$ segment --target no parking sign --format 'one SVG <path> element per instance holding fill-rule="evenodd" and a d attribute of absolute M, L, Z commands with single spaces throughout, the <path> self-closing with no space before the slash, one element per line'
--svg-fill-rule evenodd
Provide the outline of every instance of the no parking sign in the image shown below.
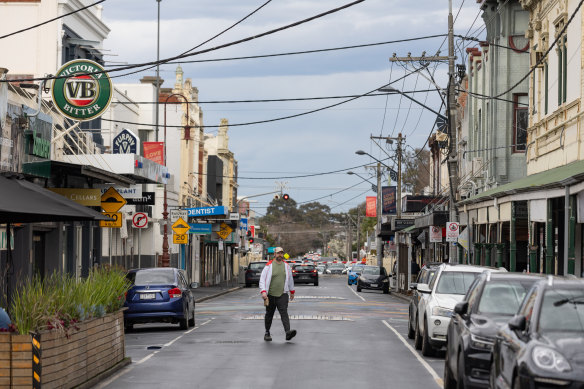
<path fill-rule="evenodd" d="M 449 242 L 456 242 L 458 241 L 459 233 L 459 224 L 456 222 L 447 222 L 446 229 L 446 241 Z"/>

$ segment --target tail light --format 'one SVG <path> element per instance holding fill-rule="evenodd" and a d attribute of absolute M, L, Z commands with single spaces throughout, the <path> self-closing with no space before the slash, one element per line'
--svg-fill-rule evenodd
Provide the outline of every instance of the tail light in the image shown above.
<path fill-rule="evenodd" d="M 250 274 L 254 272 L 250 269 L 249 268 L 246 272 L 246 274 Z"/>
<path fill-rule="evenodd" d="M 317 270 L 315 269 L 316 270 L 312 270 L 312 273 L 317 273 Z"/>
<path fill-rule="evenodd" d="M 182 295 L 182 291 L 178 288 L 172 288 L 174 289 L 170 289 L 168 292 L 170 298 L 180 298 Z"/>
<path fill-rule="evenodd" d="M 296 270 L 292 270 L 293 275 L 294 274 L 298 272 Z"/>

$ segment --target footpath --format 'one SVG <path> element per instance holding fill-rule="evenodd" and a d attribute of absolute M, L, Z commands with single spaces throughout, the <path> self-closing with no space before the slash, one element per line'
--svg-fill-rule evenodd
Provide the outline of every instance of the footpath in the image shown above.
<path fill-rule="evenodd" d="M 196 303 L 198 303 L 220 296 L 234 291 L 242 288 L 242 286 L 223 286 L 215 285 L 213 286 L 200 286 L 197 288 L 191 289 Z"/>

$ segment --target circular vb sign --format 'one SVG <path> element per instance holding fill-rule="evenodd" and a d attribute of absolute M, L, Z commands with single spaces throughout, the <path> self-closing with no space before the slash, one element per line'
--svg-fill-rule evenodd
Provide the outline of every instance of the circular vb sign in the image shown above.
<path fill-rule="evenodd" d="M 111 101 L 113 89 L 111 81 L 109 77 L 102 67 L 96 62 L 84 59 L 70 61 L 62 66 L 56 74 L 56 78 L 53 82 L 52 89 L 52 99 L 55 105 L 62 114 L 74 120 L 83 121 L 88 121 L 101 116 L 108 107 Z"/>

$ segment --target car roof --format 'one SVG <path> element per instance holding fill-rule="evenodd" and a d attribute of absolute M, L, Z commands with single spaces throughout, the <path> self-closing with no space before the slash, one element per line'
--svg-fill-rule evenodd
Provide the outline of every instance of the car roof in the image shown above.
<path fill-rule="evenodd" d="M 553 276 L 549 275 L 537 283 L 545 288 L 567 288 L 565 289 L 577 288 L 579 289 L 584 287 L 584 279 L 578 278 L 572 275 L 566 277 L 562 276 Z"/>
<path fill-rule="evenodd" d="M 486 277 L 490 273 L 490 280 L 508 279 L 521 280 L 539 280 L 543 278 L 543 275 L 537 274 L 517 272 L 495 272 L 487 271 L 484 273 Z"/>
<path fill-rule="evenodd" d="M 444 263 L 440 266 L 442 267 L 442 271 L 447 272 L 482 272 L 486 270 L 497 271 L 499 272 L 504 270 L 491 267 L 480 266 L 474 265 L 468 265 L 456 264 Z"/>
<path fill-rule="evenodd" d="M 161 270 L 174 271 L 172 272 L 180 270 L 179 269 L 172 267 L 156 267 L 152 268 L 142 268 L 132 269 L 128 270 L 128 273 L 134 273 L 140 271 L 159 271 Z"/>

